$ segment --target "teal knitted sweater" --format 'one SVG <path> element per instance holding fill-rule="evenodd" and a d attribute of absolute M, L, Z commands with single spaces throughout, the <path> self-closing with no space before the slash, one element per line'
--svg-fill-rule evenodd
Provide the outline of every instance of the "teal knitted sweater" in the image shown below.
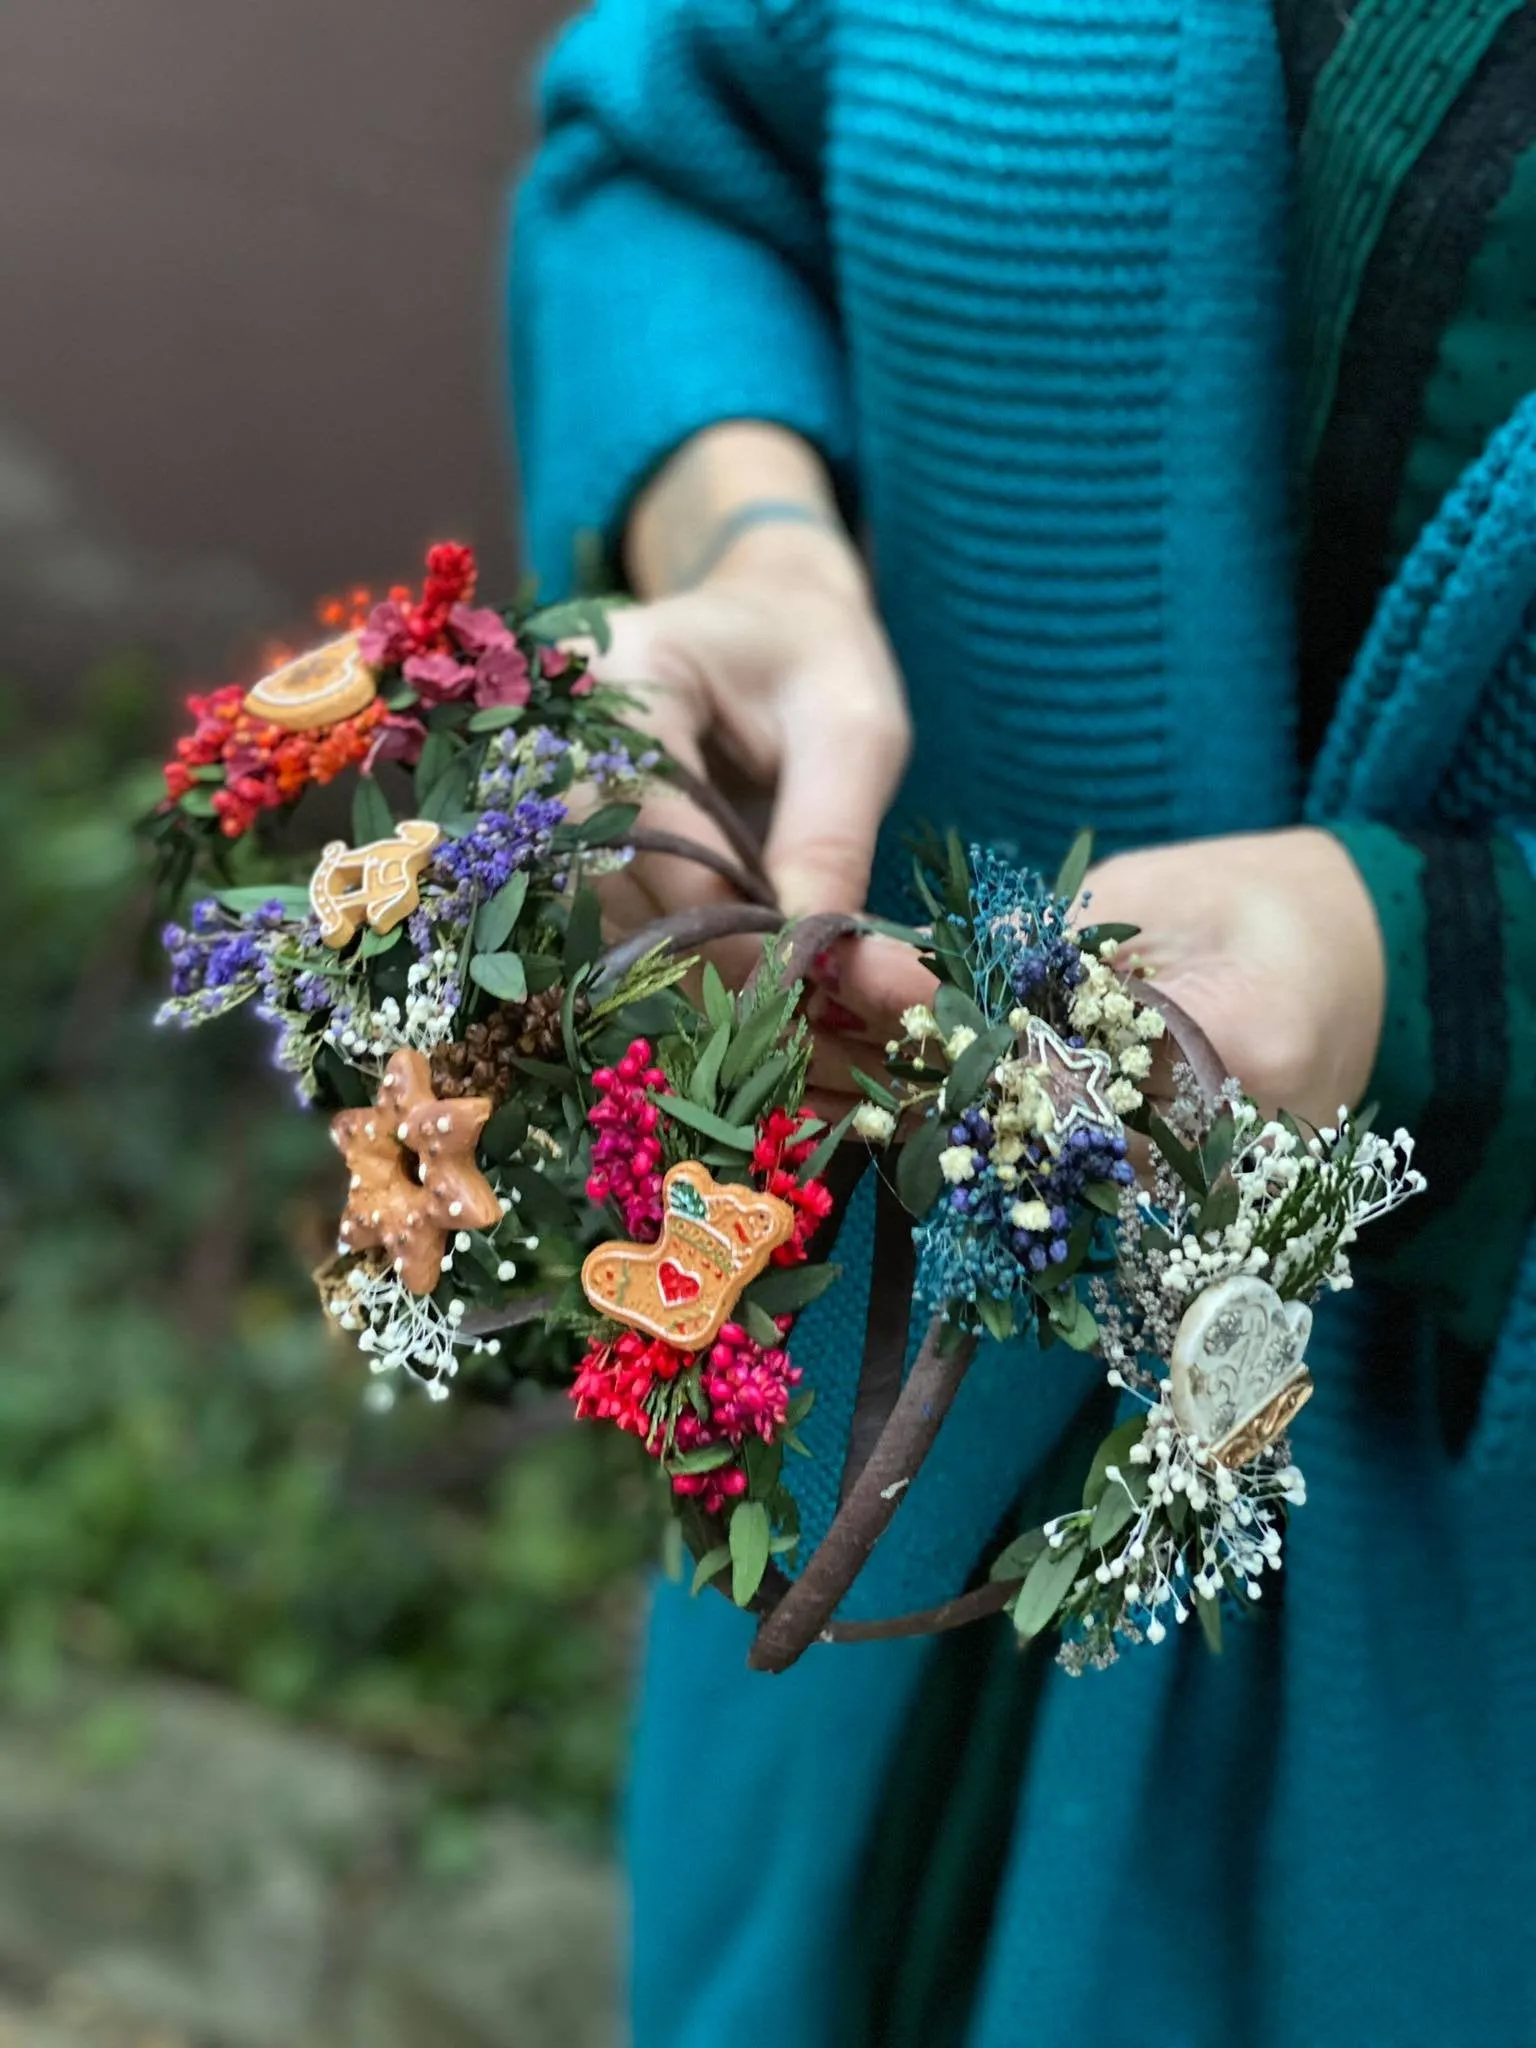
<path fill-rule="evenodd" d="M 1112 845 L 1281 824 L 1298 816 L 1284 406 L 1285 119 L 1273 29 L 1259 0 L 609 0 L 565 40 L 546 80 L 548 142 L 522 199 L 515 292 L 515 380 L 532 552 L 548 583 L 564 581 L 581 528 L 617 530 L 643 478 L 692 432 L 731 416 L 778 420 L 820 446 L 872 541 L 882 605 L 913 698 L 916 756 L 894 827 L 922 815 L 1047 862 L 1085 819 Z M 1298 1443 L 1313 1499 L 1293 1525 L 1285 1599 L 1213 1659 L 1183 1639 L 1080 1683 L 1042 1673 L 970 2038 L 971 2048 L 1261 2048 L 1536 2041 L 1536 1995 L 1524 1906 L 1536 1871 L 1536 1804 L 1524 1745 L 1536 1696 L 1536 1645 L 1521 1596 L 1536 1557 L 1525 1475 L 1536 1446 L 1536 1317 L 1512 1325 L 1465 1443 L 1449 1448 L 1435 1411 L 1431 1331 L 1404 1297 L 1364 1289 L 1319 1317 L 1315 1397 Z M 862 1855 L 929 1645 L 817 1650 L 783 1680 L 745 1673 L 746 1624 L 723 1603 L 657 1595 L 630 1805 L 636 2048 L 711 2048 L 723 2040 L 840 2048 L 837 1991 Z M 1536 591 L 1509 491 L 1471 497 L 1436 541 L 1442 560 L 1347 696 L 1319 802 L 1403 829 L 1439 822 L 1437 782 Z M 1013 1347 L 989 1346 L 854 1597 L 863 1612 L 927 1603 L 954 1589 L 1082 1408 L 1090 1372 Z M 855 1213 L 839 1244 L 850 1278 L 801 1323 L 795 1349 L 818 1393 L 801 1508 L 811 1544 L 832 1512 L 868 1280 L 868 1218 Z M 1536 772 L 1453 814 L 1462 829 L 1536 817 Z M 1486 578 L 1476 543 L 1492 503 L 1505 523 Z M 1505 467 L 1536 480 L 1529 422 Z M 1419 749 L 1368 744 L 1395 725 L 1423 733 Z M 1339 748 L 1377 765 L 1356 783 Z"/>

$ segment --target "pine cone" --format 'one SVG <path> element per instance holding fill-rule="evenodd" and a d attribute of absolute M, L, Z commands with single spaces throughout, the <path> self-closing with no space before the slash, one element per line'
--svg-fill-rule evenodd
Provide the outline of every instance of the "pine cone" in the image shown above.
<path fill-rule="evenodd" d="M 440 1098 L 487 1096 L 498 1105 L 512 1093 L 520 1079 L 514 1057 L 550 1060 L 563 1057 L 561 1015 L 565 992 L 558 986 L 532 995 L 520 1003 L 503 1003 L 467 1027 L 464 1039 L 439 1046 L 431 1055 L 433 1083 Z M 578 1011 L 585 1007 L 578 997 Z"/>

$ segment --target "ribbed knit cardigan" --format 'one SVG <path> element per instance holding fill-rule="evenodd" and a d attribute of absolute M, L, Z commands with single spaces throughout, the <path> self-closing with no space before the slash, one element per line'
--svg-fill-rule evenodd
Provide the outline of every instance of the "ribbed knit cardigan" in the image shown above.
<path fill-rule="evenodd" d="M 1263 0 L 610 0 L 567 38 L 548 75 L 549 140 L 521 203 L 515 381 L 534 559 L 558 586 L 581 527 L 616 529 L 644 476 L 690 433 L 725 417 L 773 418 L 817 443 L 873 538 L 882 606 L 911 691 L 918 746 L 902 808 L 1047 861 L 1085 818 L 1112 844 L 1279 824 L 1296 816 L 1283 442 L 1282 293 L 1285 140 L 1276 57 Z M 1361 1291 L 1322 1314 L 1312 1356 L 1319 1389 L 1297 1438 L 1313 1499 L 1293 1523 L 1283 1611 L 1210 1658 L 1186 1635 L 1081 1682 L 1046 1680 L 972 2036 L 974 2048 L 1327 2048 L 1536 2041 L 1536 1986 L 1526 1922 L 1536 1858 L 1530 1740 L 1536 1673 L 1527 1591 L 1536 1557 L 1526 1475 L 1536 1448 L 1536 1267 L 1531 1270 L 1459 1459 L 1436 1430 L 1427 1333 L 1403 1302 Z M 744 1672 L 748 1625 L 724 1604 L 658 1593 L 630 1800 L 636 2048 L 713 2048 L 724 2040 L 832 2048 L 840 1939 L 881 1779 L 926 1646 L 818 1649 L 783 1680 Z M 1529 695 L 1510 649 L 1536 584 L 1536 460 L 1524 418 L 1417 553 L 1350 690 L 1318 783 L 1318 809 L 1431 823 L 1464 731 L 1488 731 L 1487 699 Z M 868 1612 L 950 1592 L 1081 1402 L 1092 1368 L 989 1345 L 854 1598 Z M 852 1218 L 839 1245 L 849 1278 L 796 1329 L 796 1351 L 818 1393 L 801 1496 L 809 1544 L 831 1512 L 868 1280 L 868 1219 Z M 1459 823 L 1536 818 L 1536 752 L 1527 761 Z"/>

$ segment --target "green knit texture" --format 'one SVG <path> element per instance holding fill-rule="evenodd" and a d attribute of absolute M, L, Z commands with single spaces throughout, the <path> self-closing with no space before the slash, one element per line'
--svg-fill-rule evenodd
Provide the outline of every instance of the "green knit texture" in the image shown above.
<path fill-rule="evenodd" d="M 1331 827 L 1351 856 L 1373 900 L 1384 943 L 1388 979 L 1382 1037 L 1366 1098 L 1377 1105 L 1377 1128 L 1421 1130 L 1434 1109 L 1491 1115 L 1492 1135 L 1462 1173 L 1457 1162 L 1422 1161 L 1431 1183 L 1424 1198 L 1404 1211 L 1389 1254 L 1377 1257 L 1367 1244 L 1359 1261 L 1362 1271 L 1418 1296 L 1448 1333 L 1479 1350 L 1493 1345 L 1533 1219 L 1531 1159 L 1536 1155 L 1536 884 L 1516 845 L 1500 838 L 1493 846 L 1502 961 L 1494 972 L 1485 960 L 1467 961 L 1467 975 L 1480 977 L 1486 1031 L 1507 1033 L 1506 1086 L 1498 1104 L 1439 1104 L 1434 1026 L 1428 990 L 1429 931 L 1424 886 L 1429 860 L 1421 847 L 1381 824 L 1351 823 Z"/>
<path fill-rule="evenodd" d="M 1463 302 L 1442 336 L 1435 368 L 1425 389 L 1420 422 L 1393 517 L 1393 556 L 1400 561 L 1453 485 L 1524 396 L 1536 388 L 1536 153 L 1533 149 L 1517 162 L 1508 191 L 1489 219 L 1485 237 L 1470 267 Z"/>
<path fill-rule="evenodd" d="M 1304 460 L 1312 463 L 1334 399 L 1341 352 L 1368 264 L 1398 189 L 1507 19 L 1524 0 L 1426 0 L 1410 16 L 1398 0 L 1363 0 L 1322 73 L 1297 151 L 1297 184 L 1304 217 L 1330 223 L 1329 231 L 1310 239 L 1297 272 L 1296 311 L 1308 344 L 1300 417 Z"/>

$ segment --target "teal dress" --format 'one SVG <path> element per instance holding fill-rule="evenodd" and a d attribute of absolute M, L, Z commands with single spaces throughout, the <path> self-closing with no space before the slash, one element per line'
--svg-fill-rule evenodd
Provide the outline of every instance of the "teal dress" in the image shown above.
<path fill-rule="evenodd" d="M 876 884 L 893 904 L 900 825 L 923 816 L 1046 863 L 1085 819 L 1113 846 L 1326 818 L 1356 854 L 1389 936 L 1391 1024 L 1378 1081 L 1386 1115 L 1411 1104 L 1434 1185 L 1414 1243 L 1386 1247 L 1383 1275 L 1319 1317 L 1315 1396 L 1297 1440 L 1312 1499 L 1293 1524 L 1285 1592 L 1209 1658 L 1192 1632 L 1077 1682 L 1036 1656 L 1019 1670 L 1003 1637 L 817 1649 L 780 1680 L 745 1672 L 750 1625 L 723 1603 L 656 1591 L 628 1809 L 636 2048 L 704 2048 L 728 2039 L 816 2048 L 908 2040 L 980 2048 L 1257 2048 L 1536 2040 L 1536 1980 L 1525 1921 L 1536 1868 L 1535 1639 L 1521 1592 L 1536 1562 L 1536 1275 L 1521 1264 L 1532 1199 L 1529 1016 L 1536 972 L 1525 827 L 1536 820 L 1536 732 L 1526 614 L 1536 596 L 1536 410 L 1437 407 L 1423 401 L 1457 323 L 1479 319 L 1474 273 L 1528 146 L 1530 9 L 1453 0 L 1332 7 L 1203 0 L 606 0 L 561 44 L 545 79 L 546 143 L 520 201 L 514 274 L 514 381 L 532 553 L 549 586 L 567 581 L 579 532 L 615 539 L 643 481 L 688 435 L 725 418 L 777 420 L 817 445 L 871 539 L 881 603 L 911 694 L 917 748 Z M 848 1609 L 892 1613 L 951 1593 L 1081 1430 L 1093 1371 L 1019 1346 L 988 1346 Z M 839 1247 L 849 1275 L 796 1329 L 795 1352 L 818 1396 L 799 1490 L 809 1544 L 833 1512 L 869 1278 L 870 1218 L 856 1210 Z M 1369 340 L 1413 325 L 1419 356 L 1381 378 Z M 1469 148 L 1468 107 L 1495 105 L 1497 147 Z M 1432 490 L 1447 449 L 1459 484 L 1442 512 Z"/>

